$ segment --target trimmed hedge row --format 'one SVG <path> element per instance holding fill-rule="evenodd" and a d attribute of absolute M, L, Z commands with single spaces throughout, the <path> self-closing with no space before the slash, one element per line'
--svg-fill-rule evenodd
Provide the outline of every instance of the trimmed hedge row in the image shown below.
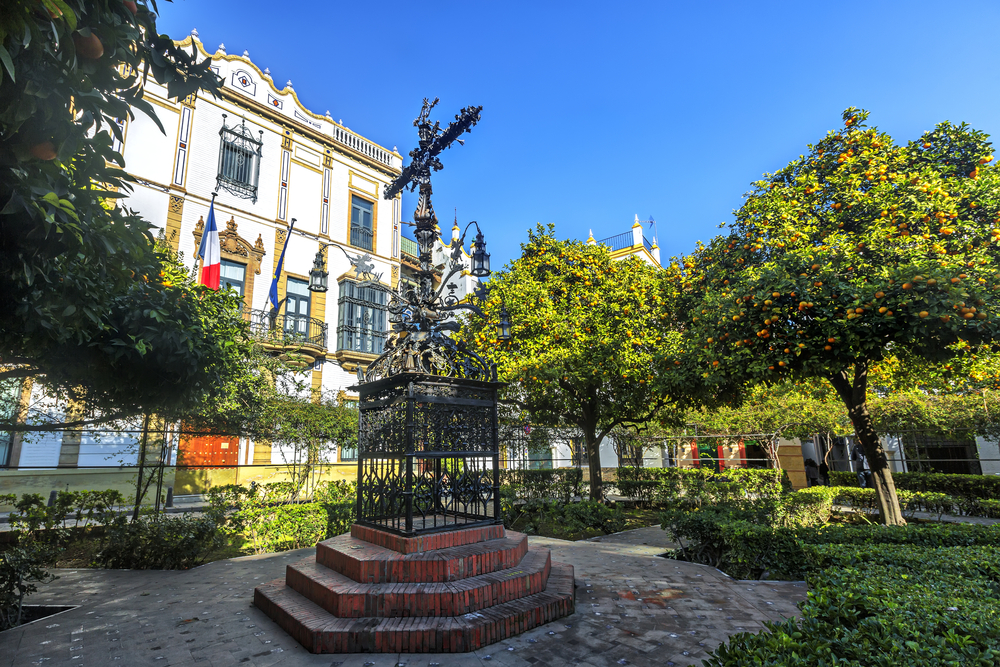
<path fill-rule="evenodd" d="M 767 623 L 765 632 L 735 634 L 704 662 L 713 667 L 734 667 L 748 664 L 777 666 L 830 665 L 893 667 L 900 665 L 995 665 L 1000 658 L 1000 554 L 994 546 L 953 546 L 931 547 L 913 544 L 819 544 L 802 546 L 809 570 L 810 597 L 802 604 L 802 617 L 775 624 Z"/>
<path fill-rule="evenodd" d="M 784 491 L 791 491 L 791 486 L 785 471 L 777 469 L 753 469 L 731 468 L 721 472 L 700 468 L 653 468 L 619 467 L 615 485 L 619 493 L 629 499 L 645 504 L 670 502 L 680 497 L 702 497 L 708 500 L 721 500 L 738 497 L 776 497 Z"/>
<path fill-rule="evenodd" d="M 892 476 L 897 489 L 916 492 L 930 492 L 947 494 L 956 498 L 968 499 L 1000 500 L 1000 475 L 974 475 L 910 472 L 894 472 Z M 831 486 L 858 487 L 857 475 L 851 472 L 831 471 L 829 475 Z"/>
<path fill-rule="evenodd" d="M 583 470 L 578 468 L 532 470 L 528 469 L 505 469 L 500 471 L 500 479 L 502 488 L 506 494 L 514 498 L 527 501 L 554 498 L 568 504 L 573 497 L 584 495 L 589 488 L 583 481 Z"/>
<path fill-rule="evenodd" d="M 987 526 L 972 524 L 927 524 L 901 527 L 836 525 L 822 525 L 830 513 L 826 501 L 830 496 L 815 488 L 789 494 L 770 506 L 760 504 L 753 508 L 711 507 L 689 511 L 664 512 L 662 525 L 682 547 L 678 557 L 714 566 L 739 579 L 763 578 L 800 580 L 810 568 L 804 545 L 829 544 L 908 544 L 929 547 L 962 546 L 1000 546 L 1000 525 Z"/>
<path fill-rule="evenodd" d="M 897 495 L 904 515 L 910 518 L 917 510 L 939 515 L 948 514 L 1000 518 L 1000 500 L 993 500 L 963 497 L 954 497 L 945 493 L 924 491 L 911 491 L 899 489 Z M 842 504 L 848 504 L 855 510 L 869 514 L 877 514 L 877 498 L 875 489 L 843 486 L 813 488 L 829 488 L 835 495 L 835 502 Z"/>

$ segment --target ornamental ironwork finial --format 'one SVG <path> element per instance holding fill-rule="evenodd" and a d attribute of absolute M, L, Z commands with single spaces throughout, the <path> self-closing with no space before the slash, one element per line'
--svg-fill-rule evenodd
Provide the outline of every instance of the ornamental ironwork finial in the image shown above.
<path fill-rule="evenodd" d="M 433 250 L 440 237 L 432 202 L 431 174 L 444 168 L 437 156 L 467 132 L 480 121 L 481 106 L 463 108 L 452 123 L 442 130 L 438 121 L 431 123 L 429 114 L 439 101 L 426 99 L 414 124 L 418 131 L 418 147 L 409 152 L 411 161 L 393 182 L 385 186 L 384 197 L 391 200 L 404 190 L 419 189 L 419 198 L 414 215 L 415 235 L 419 250 L 420 267 L 416 286 L 400 283 L 388 306 L 392 330 L 382 355 L 367 367 L 364 379 L 369 382 L 400 373 L 413 372 L 490 381 L 496 381 L 496 366 L 471 351 L 463 342 L 454 340 L 450 334 L 459 330 L 459 324 L 451 316 L 456 311 L 467 310 L 484 315 L 478 306 L 458 299 L 451 278 L 466 268 L 462 260 L 465 234 L 451 241 L 448 260 L 438 288 L 434 289 Z M 470 273 L 477 277 L 489 276 L 489 259 L 478 223 L 472 222 L 466 228 L 476 225 L 477 232 Z"/>

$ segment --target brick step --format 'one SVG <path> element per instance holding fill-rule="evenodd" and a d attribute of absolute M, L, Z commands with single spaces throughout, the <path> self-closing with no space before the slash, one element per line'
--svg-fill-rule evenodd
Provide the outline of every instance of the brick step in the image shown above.
<path fill-rule="evenodd" d="M 515 567 L 448 582 L 426 583 L 359 583 L 310 559 L 287 566 L 286 582 L 289 587 L 338 617 L 458 616 L 545 590 L 551 566 L 551 558 L 549 549 L 533 547 Z"/>
<path fill-rule="evenodd" d="M 574 574 L 572 565 L 552 563 L 550 576 L 544 591 L 461 616 L 446 617 L 360 618 L 338 618 L 290 588 L 280 579 L 255 588 L 254 604 L 311 653 L 388 652 L 467 652 L 500 641 L 570 614 L 574 611 Z"/>
<path fill-rule="evenodd" d="M 505 535 L 504 526 L 500 524 L 463 529 L 458 528 L 445 531 L 412 537 L 405 537 L 372 527 L 358 524 L 352 524 L 350 533 L 352 537 L 405 554 L 415 553 L 471 544 L 496 539 L 502 539 Z"/>
<path fill-rule="evenodd" d="M 411 554 L 404 554 L 345 534 L 320 542 L 317 546 L 316 562 L 359 583 L 432 583 L 453 581 L 515 567 L 527 552 L 527 537 L 523 534 L 507 530 L 505 538 Z"/>

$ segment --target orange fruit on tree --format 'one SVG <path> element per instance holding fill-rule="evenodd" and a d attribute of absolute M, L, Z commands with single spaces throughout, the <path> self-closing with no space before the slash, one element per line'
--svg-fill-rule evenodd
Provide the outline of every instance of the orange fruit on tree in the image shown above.
<path fill-rule="evenodd" d="M 57 155 L 54 145 L 50 140 L 31 146 L 30 151 L 33 157 L 40 160 L 49 161 L 55 159 Z"/>
<path fill-rule="evenodd" d="M 922 311 L 917 315 L 921 318 L 925 318 L 930 314 L 926 311 Z"/>
<path fill-rule="evenodd" d="M 88 35 L 83 35 L 79 33 L 74 33 L 73 39 L 77 54 L 86 59 L 99 59 L 104 53 L 104 47 L 97 35 L 92 32 Z"/>

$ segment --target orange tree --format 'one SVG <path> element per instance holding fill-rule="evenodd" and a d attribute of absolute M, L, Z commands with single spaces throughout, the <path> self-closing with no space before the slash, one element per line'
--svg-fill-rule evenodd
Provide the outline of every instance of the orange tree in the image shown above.
<path fill-rule="evenodd" d="M 165 85 L 171 98 L 183 98 L 202 89 L 215 93 L 222 84 L 209 65 L 156 31 L 155 0 L 7 0 L 0 4 L 0 313 L 0 384 L 44 376 L 50 386 L 82 391 L 102 415 L 159 410 L 182 402 L 198 406 L 222 383 L 221 371 L 238 368 L 227 356 L 226 340 L 216 329 L 235 335 L 240 326 L 238 304 L 222 295 L 195 294 L 166 279 L 173 269 L 154 245 L 147 222 L 113 202 L 127 193 L 134 179 L 124 171 L 124 161 L 114 142 L 122 139 L 119 122 L 139 111 L 157 121 L 153 105 L 144 99 L 143 85 L 148 75 Z M 228 367 L 217 365 L 220 353 Z"/>
<path fill-rule="evenodd" d="M 866 125 L 867 112 L 851 108 L 844 112 L 844 130 L 830 132 L 804 155 L 779 171 L 755 182 L 728 233 L 684 260 L 685 281 L 702 299 L 688 321 L 689 363 L 697 367 L 709 387 L 744 382 L 775 383 L 791 378 L 821 377 L 829 381 L 845 405 L 857 438 L 867 454 L 877 489 L 882 522 L 905 525 L 882 446 L 867 407 L 869 368 L 888 353 L 899 351 L 937 363 L 947 363 L 962 345 L 992 344 L 998 333 L 998 241 L 1000 234 L 1000 175 L 994 167 L 987 136 L 964 125 L 945 123 L 906 146 L 896 146 L 890 136 Z"/>
<path fill-rule="evenodd" d="M 606 246 L 554 239 L 554 228 L 538 226 L 522 246 L 522 255 L 490 281 L 489 301 L 483 306 L 488 317 L 468 324 L 462 333 L 478 353 L 497 362 L 500 380 L 510 383 L 504 399 L 529 412 L 533 421 L 542 426 L 574 426 L 582 432 L 588 457 L 591 499 L 603 499 L 599 446 L 611 430 L 624 425 L 639 428 L 668 403 L 670 397 L 663 391 L 662 375 L 654 368 L 658 351 L 672 348 L 679 340 L 672 311 L 676 282 L 667 278 L 665 272 L 635 258 L 615 261 Z M 512 323 L 512 338 L 507 342 L 497 341 L 495 323 L 502 304 L 508 310 Z"/>

